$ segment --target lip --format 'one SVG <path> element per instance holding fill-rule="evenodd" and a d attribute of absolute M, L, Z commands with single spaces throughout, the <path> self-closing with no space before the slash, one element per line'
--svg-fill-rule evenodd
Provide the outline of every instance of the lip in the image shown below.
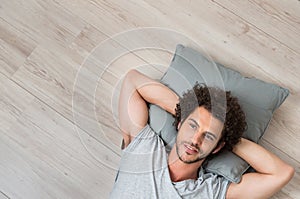
<path fill-rule="evenodd" d="M 185 149 L 186 153 L 193 155 L 191 154 L 196 154 L 200 151 L 198 149 L 188 144 L 184 144 Z"/>

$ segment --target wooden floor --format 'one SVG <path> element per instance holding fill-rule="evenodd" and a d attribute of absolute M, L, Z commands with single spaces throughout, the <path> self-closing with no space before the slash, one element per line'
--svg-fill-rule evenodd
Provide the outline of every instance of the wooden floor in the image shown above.
<path fill-rule="evenodd" d="M 291 94 L 285 102 L 276 112 L 262 140 L 261 144 L 295 167 L 296 173 L 291 182 L 272 198 L 281 199 L 300 198 L 300 121 L 300 2 L 296 0 L 223 0 L 181 1 L 161 0 L 157 1 L 145 0 L 135 1 L 107 0 L 25 0 L 0 0 L 0 66 L 0 199 L 45 199 L 49 198 L 78 199 L 107 198 L 112 187 L 120 156 L 120 136 L 116 122 L 117 99 L 120 79 L 129 68 L 139 68 L 154 78 L 160 78 L 171 61 L 176 44 L 181 43 L 205 52 L 217 61 L 246 75 L 277 84 L 290 90 Z"/>

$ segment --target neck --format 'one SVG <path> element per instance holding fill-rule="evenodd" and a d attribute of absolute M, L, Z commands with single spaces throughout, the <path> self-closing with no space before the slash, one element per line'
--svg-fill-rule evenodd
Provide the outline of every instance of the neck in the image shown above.
<path fill-rule="evenodd" d="M 176 150 L 175 145 L 174 145 L 169 155 L 168 160 L 170 177 L 173 182 L 184 181 L 182 180 L 193 179 L 197 179 L 198 177 L 198 171 L 204 160 L 201 160 L 197 162 L 189 164 L 182 162 L 178 157 Z"/>

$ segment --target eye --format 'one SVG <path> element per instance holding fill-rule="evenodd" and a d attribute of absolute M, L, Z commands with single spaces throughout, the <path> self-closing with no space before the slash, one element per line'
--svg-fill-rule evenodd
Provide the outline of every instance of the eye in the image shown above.
<path fill-rule="evenodd" d="M 214 141 L 214 137 L 208 133 L 205 133 L 205 139 L 207 139 L 211 141 Z"/>
<path fill-rule="evenodd" d="M 195 130 L 196 128 L 197 130 L 197 126 L 195 124 L 191 123 L 189 124 L 191 128 Z"/>

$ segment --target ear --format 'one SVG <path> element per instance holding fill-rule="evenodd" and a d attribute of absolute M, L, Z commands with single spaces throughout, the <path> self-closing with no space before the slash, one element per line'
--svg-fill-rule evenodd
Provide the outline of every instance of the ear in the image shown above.
<path fill-rule="evenodd" d="M 226 142 L 223 142 L 219 144 L 218 145 L 213 151 L 212 154 L 216 154 L 218 152 L 224 147 L 225 143 Z"/>
<path fill-rule="evenodd" d="M 182 120 L 178 123 L 177 128 L 177 130 L 179 130 L 181 126 Z"/>

